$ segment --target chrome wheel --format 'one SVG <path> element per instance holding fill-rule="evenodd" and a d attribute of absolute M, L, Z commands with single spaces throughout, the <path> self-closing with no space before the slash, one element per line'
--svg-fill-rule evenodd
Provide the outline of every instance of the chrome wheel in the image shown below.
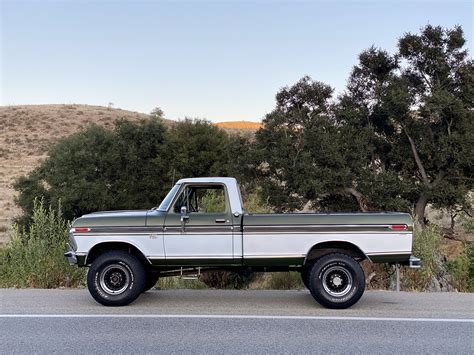
<path fill-rule="evenodd" d="M 349 293 L 353 285 L 353 281 L 351 273 L 345 268 L 341 266 L 333 266 L 324 271 L 322 278 L 322 284 L 325 291 L 332 296 L 337 297 L 342 297 Z"/>
<path fill-rule="evenodd" d="M 123 266 L 118 264 L 113 264 L 108 266 L 101 272 L 100 277 L 100 285 L 103 290 L 107 293 L 111 295 L 118 295 L 122 293 L 129 287 L 130 283 L 130 275 L 129 270 Z"/>

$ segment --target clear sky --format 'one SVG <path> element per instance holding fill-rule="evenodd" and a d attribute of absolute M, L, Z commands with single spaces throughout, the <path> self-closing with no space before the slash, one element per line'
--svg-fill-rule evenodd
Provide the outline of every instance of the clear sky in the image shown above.
<path fill-rule="evenodd" d="M 1 1 L 1 104 L 79 103 L 105 106 L 111 101 L 115 107 L 148 113 L 157 105 L 163 109 L 167 118 L 201 117 L 214 121 L 233 120 L 259 120 L 274 107 L 274 97 L 279 88 L 292 84 L 305 75 L 329 84 L 339 92 L 344 90 L 347 78 L 361 51 L 372 45 L 394 52 L 399 37 L 406 32 L 418 32 L 421 27 L 428 24 L 452 27 L 458 23 L 464 29 L 472 57 L 473 21 L 473 6 L 471 1 L 335 1 L 313 2 L 231 1 L 195 1 L 161 2 L 155 1 Z"/>

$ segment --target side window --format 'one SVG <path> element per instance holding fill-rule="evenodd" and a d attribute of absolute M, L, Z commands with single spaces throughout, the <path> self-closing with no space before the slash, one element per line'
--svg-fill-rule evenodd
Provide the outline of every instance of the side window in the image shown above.
<path fill-rule="evenodd" d="M 187 186 L 182 192 L 175 204 L 173 209 L 175 213 L 180 213 L 181 207 L 185 206 L 188 212 L 193 213 L 223 213 L 226 211 L 225 196 L 225 191 L 223 186 L 219 185 L 213 186 Z"/>

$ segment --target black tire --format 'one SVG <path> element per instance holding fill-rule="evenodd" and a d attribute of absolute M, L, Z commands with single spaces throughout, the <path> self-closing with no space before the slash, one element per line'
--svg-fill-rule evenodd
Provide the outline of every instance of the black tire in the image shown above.
<path fill-rule="evenodd" d="M 308 290 L 309 288 L 309 277 L 311 269 L 311 268 L 307 266 L 303 266 L 300 273 L 301 274 L 301 278 L 304 285 Z"/>
<path fill-rule="evenodd" d="M 158 273 L 154 273 L 148 272 L 146 274 L 145 286 L 144 287 L 143 293 L 153 288 L 156 284 L 159 278 L 159 274 Z"/>
<path fill-rule="evenodd" d="M 87 283 L 89 291 L 95 300 L 105 306 L 124 306 L 129 304 L 135 300 L 142 292 L 145 286 L 145 271 L 141 262 L 134 256 L 123 251 L 110 251 L 101 255 L 95 259 L 90 268 L 87 277 Z"/>
<path fill-rule="evenodd" d="M 320 257 L 311 268 L 309 276 L 309 289 L 314 299 L 320 304 L 325 307 L 335 309 L 342 309 L 347 308 L 355 304 L 361 297 L 365 290 L 365 276 L 360 264 L 351 257 L 347 255 L 339 253 L 333 253 Z"/>

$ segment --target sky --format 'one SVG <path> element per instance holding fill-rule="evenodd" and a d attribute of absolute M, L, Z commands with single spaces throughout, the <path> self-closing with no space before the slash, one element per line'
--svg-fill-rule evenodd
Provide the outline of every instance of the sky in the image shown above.
<path fill-rule="evenodd" d="M 473 5 L 471 1 L 315 1 L 311 2 L 257 1 L 65 1 L 0 1 L 1 40 L 0 45 L 0 105 L 75 103 L 106 106 L 112 102 L 114 107 L 147 113 L 159 106 L 167 118 L 178 119 L 186 117 L 203 118 L 216 122 L 234 120 L 259 121 L 275 107 L 275 95 L 281 87 L 293 84 L 305 75 L 331 85 L 338 94 L 343 91 L 352 68 L 357 62 L 358 54 L 372 45 L 394 52 L 399 38 L 406 32 L 416 33 L 426 24 L 439 25 L 449 28 L 459 24 L 463 27 L 471 55 L 473 46 Z"/>

